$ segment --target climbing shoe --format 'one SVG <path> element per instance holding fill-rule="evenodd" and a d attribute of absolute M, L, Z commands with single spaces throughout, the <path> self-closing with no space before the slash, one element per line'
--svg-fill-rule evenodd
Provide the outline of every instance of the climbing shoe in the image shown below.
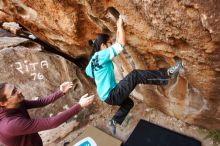
<path fill-rule="evenodd" d="M 116 122 L 114 120 L 110 120 L 107 126 L 113 135 L 117 134 L 116 133 Z"/>
<path fill-rule="evenodd" d="M 175 65 L 167 69 L 167 73 L 170 78 L 174 78 L 178 76 L 176 75 L 178 75 L 181 68 L 183 68 L 182 60 L 178 57 L 174 57 L 175 63 Z"/>

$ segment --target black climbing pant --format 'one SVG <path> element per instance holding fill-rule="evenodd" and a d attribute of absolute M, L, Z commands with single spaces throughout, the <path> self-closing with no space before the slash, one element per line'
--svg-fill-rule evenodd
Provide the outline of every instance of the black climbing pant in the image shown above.
<path fill-rule="evenodd" d="M 108 97 L 105 101 L 108 104 L 112 105 L 116 105 L 120 106 L 120 107 L 113 117 L 112 120 L 113 120 L 118 124 L 122 124 L 122 123 L 132 107 L 134 106 L 134 102 L 132 100 L 129 96 L 130 94 L 136 86 L 138 84 L 143 84 L 162 85 L 167 85 L 168 83 L 169 78 L 167 74 L 167 70 L 166 69 L 162 69 L 160 70 L 134 70 L 127 75 L 124 79 L 122 79 L 110 93 Z"/>

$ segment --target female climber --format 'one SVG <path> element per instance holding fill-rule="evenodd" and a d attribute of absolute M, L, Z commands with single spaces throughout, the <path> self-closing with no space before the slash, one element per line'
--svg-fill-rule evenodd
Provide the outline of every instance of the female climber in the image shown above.
<path fill-rule="evenodd" d="M 116 83 L 114 72 L 114 68 L 113 66 L 112 59 L 118 55 L 123 50 L 126 43 L 125 34 L 123 26 L 123 21 L 121 17 L 118 18 L 117 25 L 116 41 L 114 45 L 109 35 L 105 34 L 98 34 L 94 41 L 90 40 L 89 43 L 92 48 L 92 52 L 90 56 L 90 61 L 86 68 L 86 74 L 90 77 L 94 79 L 96 84 L 96 89 L 100 100 L 105 102 L 108 104 L 121 106 L 109 122 L 108 126 L 113 134 L 116 134 L 116 124 L 121 125 L 127 115 L 134 104 L 132 100 L 129 95 L 133 90 L 136 86 L 138 84 L 167 85 L 169 79 L 178 75 L 179 71 L 182 67 L 182 60 L 176 60 L 176 64 L 168 69 L 154 70 L 138 70 L 136 69 L 131 72 L 123 79 L 118 83 Z"/>

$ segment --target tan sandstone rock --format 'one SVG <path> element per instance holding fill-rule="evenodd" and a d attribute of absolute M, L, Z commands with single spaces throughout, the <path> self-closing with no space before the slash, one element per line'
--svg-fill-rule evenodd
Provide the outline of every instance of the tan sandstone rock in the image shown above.
<path fill-rule="evenodd" d="M 157 69 L 161 67 L 167 67 L 174 64 L 173 56 L 178 56 L 182 58 L 184 63 L 184 70 L 178 78 L 171 81 L 168 86 L 163 87 L 157 86 L 139 86 L 136 91 L 144 97 L 140 98 L 150 106 L 159 108 L 163 112 L 176 117 L 190 123 L 206 127 L 220 130 L 220 102 L 219 98 L 220 90 L 220 54 L 219 46 L 220 36 L 220 2 L 217 0 L 210 0 L 206 1 L 200 0 L 120 0 L 99 0 L 95 1 L 87 0 L 54 1 L 50 0 L 33 1 L 29 0 L 19 0 L 17 1 L 7 0 L 0 2 L 0 8 L 4 10 L 0 14 L 0 21 L 8 21 L 4 15 L 9 15 L 14 20 L 26 28 L 41 40 L 59 48 L 59 50 L 75 58 L 85 56 L 89 56 L 89 50 L 86 44 L 88 39 L 95 36 L 95 33 L 101 31 L 108 32 L 114 35 L 115 27 L 115 20 L 109 12 L 117 10 L 120 13 L 125 15 L 125 27 L 127 39 L 127 45 L 126 50 L 119 59 L 122 63 L 117 65 L 123 69 L 119 74 L 123 76 L 133 69 Z M 42 71 L 47 70 L 43 65 Z M 45 79 L 50 77 L 45 75 Z M 38 60 L 40 64 L 42 60 Z"/>

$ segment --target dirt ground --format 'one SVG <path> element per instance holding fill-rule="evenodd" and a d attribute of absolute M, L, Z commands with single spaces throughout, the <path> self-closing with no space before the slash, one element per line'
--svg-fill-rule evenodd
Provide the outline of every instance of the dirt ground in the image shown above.
<path fill-rule="evenodd" d="M 151 108 L 146 108 L 149 107 L 145 104 L 141 102 L 134 99 L 135 103 L 134 107 L 126 118 L 122 125 L 117 127 L 117 133 L 114 137 L 123 141 L 123 142 L 126 141 L 130 134 L 133 130 L 137 124 L 140 119 L 144 119 L 145 120 L 156 124 L 177 132 L 194 138 L 202 142 L 202 146 L 216 146 L 211 139 L 205 139 L 205 137 L 208 133 L 209 132 L 205 129 L 185 123 L 173 117 L 168 116 L 159 111 L 159 110 Z M 115 107 L 102 103 L 99 108 L 100 109 L 96 109 L 96 114 L 90 115 L 89 120 L 90 121 L 86 123 L 94 126 L 111 135 L 107 127 L 106 128 L 106 124 L 111 117 L 117 109 L 117 107 Z M 85 127 L 85 125 L 81 126 L 83 127 L 76 130 L 75 130 L 67 135 L 67 136 L 55 144 L 47 145 L 50 146 L 54 145 L 59 146 L 63 146 L 65 142 L 70 142 L 72 141 L 84 131 Z"/>

